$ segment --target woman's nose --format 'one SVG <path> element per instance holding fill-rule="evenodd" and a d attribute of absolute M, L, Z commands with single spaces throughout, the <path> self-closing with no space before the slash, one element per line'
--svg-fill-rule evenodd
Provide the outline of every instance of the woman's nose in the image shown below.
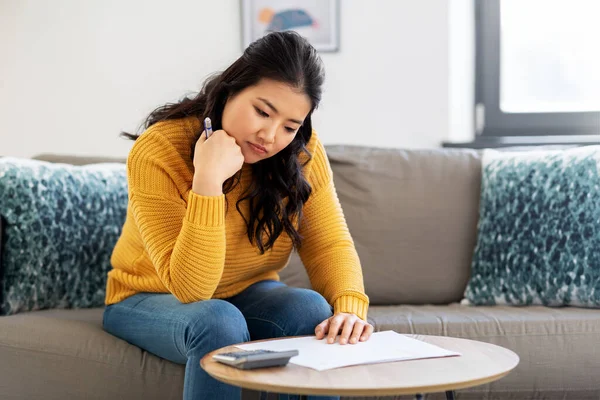
<path fill-rule="evenodd" d="M 275 124 L 268 124 L 270 125 L 264 127 L 259 133 L 258 135 L 260 139 L 262 139 L 265 143 L 270 144 L 268 143 L 273 143 L 275 138 L 276 132 L 276 128 Z"/>

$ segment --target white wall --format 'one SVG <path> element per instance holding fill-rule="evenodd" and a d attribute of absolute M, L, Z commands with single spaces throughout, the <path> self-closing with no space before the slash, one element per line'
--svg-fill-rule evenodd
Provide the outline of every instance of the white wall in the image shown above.
<path fill-rule="evenodd" d="M 474 109 L 475 95 L 475 41 L 474 0 L 449 0 L 449 61 L 449 128 L 447 142 L 469 142 L 475 139 Z"/>
<path fill-rule="evenodd" d="M 175 0 L 169 1 L 143 0 L 0 0 L 0 155 L 29 157 L 42 152 L 69 154 L 125 156 L 132 143 L 116 136 L 121 130 L 134 131 L 153 108 L 197 90 L 210 72 L 223 69 L 241 54 L 240 0 Z M 453 11 L 447 0 L 341 0 L 341 52 L 322 54 L 327 74 L 323 103 L 315 118 L 315 125 L 325 143 L 337 143 L 410 148 L 437 147 L 444 140 L 461 137 L 460 130 L 468 130 L 469 116 L 463 111 L 457 123 L 449 114 L 453 105 L 468 101 L 466 91 L 450 81 L 466 74 L 451 70 L 449 20 Z"/>

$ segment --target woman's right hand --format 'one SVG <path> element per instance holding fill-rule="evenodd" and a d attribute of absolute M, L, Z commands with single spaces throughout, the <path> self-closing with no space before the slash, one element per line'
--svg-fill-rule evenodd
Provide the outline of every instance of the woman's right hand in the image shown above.
<path fill-rule="evenodd" d="M 206 133 L 203 131 L 195 146 L 193 164 L 195 169 L 192 190 L 198 194 L 208 196 L 217 196 L 222 194 L 222 186 L 225 181 L 241 169 L 244 161 L 244 157 L 240 148 L 233 137 L 229 135 L 223 130 L 218 130 L 213 132 L 209 139 L 206 138 Z"/>

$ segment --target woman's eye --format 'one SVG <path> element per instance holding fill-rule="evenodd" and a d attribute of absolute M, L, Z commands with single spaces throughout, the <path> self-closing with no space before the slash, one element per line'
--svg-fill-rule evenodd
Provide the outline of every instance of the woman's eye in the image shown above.
<path fill-rule="evenodd" d="M 259 115 L 263 117 L 268 118 L 269 116 L 268 114 L 264 112 L 260 109 L 258 107 L 254 107 L 256 111 Z"/>
<path fill-rule="evenodd" d="M 287 127 L 285 129 L 290 133 L 295 133 L 296 129 Z"/>

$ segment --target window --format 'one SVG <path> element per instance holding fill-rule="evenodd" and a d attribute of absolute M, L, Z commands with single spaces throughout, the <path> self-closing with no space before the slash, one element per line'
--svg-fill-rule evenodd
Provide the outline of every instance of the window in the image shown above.
<path fill-rule="evenodd" d="M 501 147 L 505 145 L 552 144 L 578 144 L 600 143 L 600 25 L 600 0 L 475 0 L 476 24 L 475 28 L 476 90 L 475 96 L 476 140 L 484 146 Z"/>

